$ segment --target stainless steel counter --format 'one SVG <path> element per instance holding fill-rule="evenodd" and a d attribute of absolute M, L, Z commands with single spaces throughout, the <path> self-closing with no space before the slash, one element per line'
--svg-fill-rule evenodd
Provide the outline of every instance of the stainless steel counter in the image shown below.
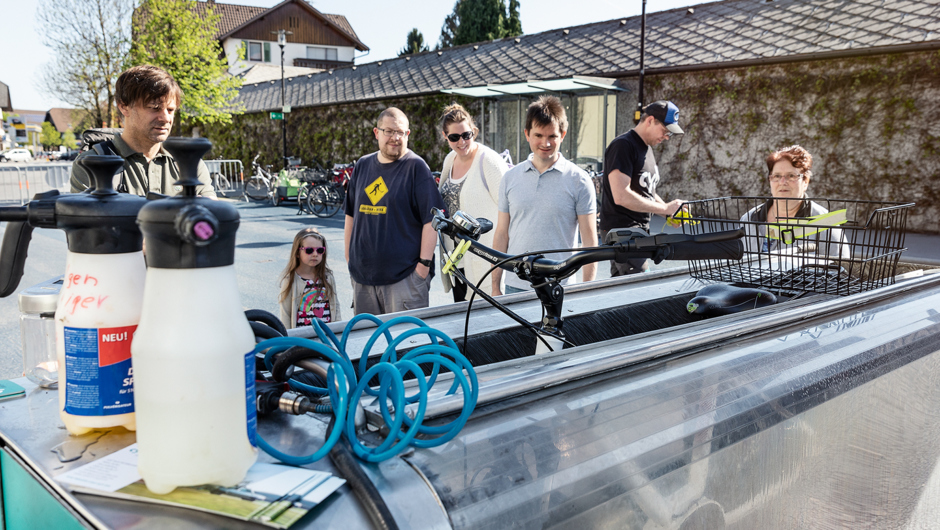
<path fill-rule="evenodd" d="M 140 529 L 216 529 L 265 528 L 260 525 L 191 510 L 71 492 L 54 480 L 56 476 L 136 442 L 135 434 L 122 428 L 94 432 L 83 436 L 70 436 L 59 419 L 57 393 L 39 388 L 22 377 L 15 381 L 26 389 L 26 396 L 0 402 L 0 445 L 12 456 L 83 524 L 91 528 Z M 403 528 L 450 528 L 446 515 L 428 486 L 426 480 L 400 457 L 378 465 L 362 464 L 390 508 L 395 518 Z M 259 422 L 259 432 L 269 443 L 290 454 L 309 454 L 316 450 L 326 425 L 311 417 L 290 417 L 278 415 Z M 292 529 L 317 528 L 372 529 L 372 525 L 348 486 L 344 486 L 294 525 Z M 329 457 L 306 467 L 336 473 Z M 275 462 L 270 456 L 260 452 L 259 461 Z M 416 501 L 423 509 L 412 509 Z"/>

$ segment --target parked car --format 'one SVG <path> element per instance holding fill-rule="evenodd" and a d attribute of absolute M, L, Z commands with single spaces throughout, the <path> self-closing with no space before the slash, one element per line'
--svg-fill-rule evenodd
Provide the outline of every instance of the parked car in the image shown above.
<path fill-rule="evenodd" d="M 0 161 L 7 162 L 28 162 L 33 160 L 32 154 L 29 150 L 22 148 L 14 148 L 0 154 Z"/>
<path fill-rule="evenodd" d="M 80 152 L 79 150 L 70 150 L 60 154 L 58 161 L 69 161 L 73 160 L 77 157 Z"/>

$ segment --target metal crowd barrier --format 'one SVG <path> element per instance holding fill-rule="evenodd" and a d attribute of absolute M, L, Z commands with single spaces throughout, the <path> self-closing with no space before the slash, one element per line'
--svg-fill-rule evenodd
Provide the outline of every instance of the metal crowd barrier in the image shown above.
<path fill-rule="evenodd" d="M 243 198 L 247 201 L 245 194 L 243 165 L 240 160 L 230 160 L 217 159 L 213 160 L 204 160 L 209 170 L 216 192 L 219 197 L 232 198 Z"/>
<path fill-rule="evenodd" d="M 0 164 L 0 202 L 6 203 L 15 202 L 22 205 L 29 201 L 35 194 L 55 189 L 66 194 L 70 189 L 69 180 L 71 169 L 71 162 L 57 162 L 54 163 Z"/>
<path fill-rule="evenodd" d="M 0 203 L 18 203 L 22 205 L 30 201 L 35 194 L 55 189 L 65 194 L 70 191 L 70 177 L 72 162 L 39 162 L 24 164 L 0 164 Z M 245 198 L 243 167 L 241 160 L 205 160 L 218 196 L 228 198 Z"/>

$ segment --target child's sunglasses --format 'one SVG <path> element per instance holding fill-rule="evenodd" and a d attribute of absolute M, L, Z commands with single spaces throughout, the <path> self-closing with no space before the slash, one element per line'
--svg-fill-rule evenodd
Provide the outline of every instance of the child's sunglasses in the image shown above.
<path fill-rule="evenodd" d="M 461 134 L 455 133 L 447 135 L 447 139 L 451 142 L 457 143 L 461 139 L 466 140 L 470 140 L 473 136 L 473 131 L 467 131 Z"/>
<path fill-rule="evenodd" d="M 315 251 L 319 255 L 323 255 L 325 252 L 325 247 L 299 247 L 299 249 L 309 255 L 313 254 Z"/>

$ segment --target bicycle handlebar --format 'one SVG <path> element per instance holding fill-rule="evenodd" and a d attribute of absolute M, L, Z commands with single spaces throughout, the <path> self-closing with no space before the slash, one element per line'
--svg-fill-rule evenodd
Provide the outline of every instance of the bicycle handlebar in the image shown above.
<path fill-rule="evenodd" d="M 578 252 L 564 260 L 552 260 L 539 256 L 518 257 L 496 251 L 479 243 L 476 239 L 488 230 L 477 220 L 459 211 L 449 220 L 440 209 L 433 209 L 432 228 L 453 238 L 471 242 L 469 251 L 504 270 L 514 272 L 519 278 L 527 281 L 540 280 L 559 280 L 569 276 L 585 265 L 606 260 L 624 261 L 628 259 L 648 258 L 659 264 L 662 260 L 729 259 L 740 260 L 745 252 L 741 239 L 744 235 L 744 229 L 716 232 L 696 235 L 674 234 L 645 235 L 643 231 L 632 229 L 625 232 L 626 241 L 612 243 Z"/>

